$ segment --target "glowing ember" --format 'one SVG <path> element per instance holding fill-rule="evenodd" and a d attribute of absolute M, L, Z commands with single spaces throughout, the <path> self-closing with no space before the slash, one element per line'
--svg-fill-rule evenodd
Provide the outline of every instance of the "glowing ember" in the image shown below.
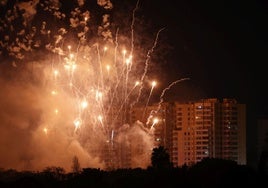
<path fill-rule="evenodd" d="M 27 64 L 36 80 L 43 81 L 30 83 L 23 82 L 15 85 L 28 100 L 17 102 L 18 109 L 28 109 L 29 115 L 26 119 L 21 118 L 16 122 L 13 114 L 9 116 L 14 119 L 2 123 L 9 126 L 10 122 L 24 130 L 33 128 L 29 133 L 28 142 L 32 143 L 31 152 L 27 150 L 21 152 L 23 156 L 14 159 L 13 164 L 7 164 L 9 168 L 14 164 L 23 169 L 27 161 L 27 168 L 38 169 L 53 165 L 63 167 L 70 170 L 72 157 L 77 155 L 82 167 L 94 167 L 106 169 L 124 167 L 147 167 L 150 163 L 151 152 L 153 148 L 153 134 L 149 133 L 150 127 L 146 127 L 140 122 L 130 122 L 129 111 L 139 103 L 144 104 L 144 117 L 157 81 L 151 81 L 147 74 L 150 62 L 150 56 L 157 44 L 159 35 L 162 30 L 157 31 L 154 42 L 142 62 L 134 46 L 134 22 L 136 7 L 133 12 L 133 21 L 131 27 L 131 37 L 126 40 L 118 32 L 112 33 L 109 29 L 109 14 L 103 15 L 103 21 L 98 28 L 99 38 L 90 40 L 87 38 L 90 29 L 89 25 L 91 18 L 88 10 L 83 12 L 78 8 L 71 12 L 69 22 L 70 30 L 81 29 L 76 35 L 77 41 L 67 35 L 69 31 L 62 27 L 53 30 L 47 28 L 47 23 L 43 21 L 40 31 L 40 38 L 46 36 L 55 40 L 42 45 L 49 51 L 44 52 L 46 59 L 39 62 L 31 62 Z M 40 40 L 33 37 L 37 32 L 35 27 L 31 27 L 29 33 L 25 34 L 26 31 L 20 31 L 16 40 L 16 46 L 8 46 L 9 54 L 19 59 L 24 59 L 24 55 L 19 48 L 26 50 L 30 48 L 20 42 L 20 38 L 24 41 L 29 39 L 28 45 L 33 44 L 34 48 L 40 47 Z M 56 17 L 60 20 L 65 19 L 66 15 L 60 12 L 55 7 L 57 3 L 50 5 L 36 1 L 34 4 L 25 2 L 17 4 L 18 8 L 24 10 L 26 6 L 29 13 L 34 14 L 36 6 L 43 7 L 44 11 L 55 11 L 51 15 Z M 111 10 L 112 4 L 108 1 L 96 1 L 106 9 Z M 164 90 L 160 98 L 159 107 L 160 108 L 165 91 L 181 80 L 174 82 Z M 125 166 L 119 165 L 122 163 L 121 158 L 127 159 Z M 25 12 L 28 21 L 35 15 L 31 16 Z M 154 118 L 152 127 L 160 120 Z M 7 22 L 11 22 L 13 18 L 8 11 L 10 18 Z M 5 36 L 5 42 L 0 41 L 2 45 L 8 40 Z M 18 97 L 7 95 L 10 99 Z M 134 152 L 142 148 L 143 152 Z M 18 66 L 13 61 L 13 67 Z M 38 111 L 37 115 L 31 112 Z M 36 116 L 41 117 L 35 121 Z"/>

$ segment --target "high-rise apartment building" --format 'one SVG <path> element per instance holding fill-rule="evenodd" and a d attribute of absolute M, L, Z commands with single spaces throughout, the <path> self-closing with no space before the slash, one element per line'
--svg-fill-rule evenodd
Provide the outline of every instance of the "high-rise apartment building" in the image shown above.
<path fill-rule="evenodd" d="M 156 144 L 164 146 L 168 151 L 174 166 L 191 165 L 196 163 L 207 157 L 226 159 L 235 161 L 239 164 L 246 164 L 246 108 L 245 104 L 240 104 L 234 99 L 224 99 L 221 101 L 213 98 L 211 99 L 204 99 L 193 102 L 181 103 L 177 102 L 169 103 L 164 103 L 159 109 L 159 106 L 151 106 L 147 108 L 147 114 L 143 115 L 143 121 L 149 125 L 153 125 L 155 121 L 145 121 L 144 117 L 150 117 L 149 119 L 157 118 L 159 123 L 154 126 Z M 131 114 L 131 119 L 135 121 L 140 118 L 140 108 L 134 108 Z"/>

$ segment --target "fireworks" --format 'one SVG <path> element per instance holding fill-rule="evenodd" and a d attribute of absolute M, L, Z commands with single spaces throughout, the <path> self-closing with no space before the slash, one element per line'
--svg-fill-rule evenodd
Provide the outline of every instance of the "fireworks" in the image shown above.
<path fill-rule="evenodd" d="M 111 168 L 128 167 L 147 167 L 150 163 L 151 152 L 153 148 L 153 138 L 152 129 L 160 121 L 151 114 L 146 118 L 154 120 L 148 128 L 139 121 L 135 122 L 130 121 L 129 113 L 138 103 L 143 105 L 143 116 L 147 115 L 147 108 L 154 90 L 157 85 L 157 80 L 152 80 L 147 76 L 151 56 L 157 44 L 161 29 L 157 32 L 153 43 L 142 61 L 134 45 L 135 12 L 138 8 L 138 2 L 132 14 L 131 31 L 131 37 L 123 41 L 118 29 L 114 34 L 109 29 L 109 14 L 104 14 L 102 23 L 97 30 L 102 39 L 91 40 L 88 38 L 90 17 L 89 11 L 82 11 L 78 8 L 71 12 L 70 29 L 77 29 L 77 44 L 67 36 L 68 30 L 62 27 L 53 31 L 48 28 L 46 22 L 43 22 L 40 31 L 41 37 L 54 38 L 54 41 L 43 45 L 48 51 L 54 53 L 46 56 L 46 60 L 31 65 L 32 70 L 42 68 L 42 74 L 36 76 L 43 81 L 35 86 L 32 96 L 38 101 L 35 105 L 39 107 L 41 112 L 41 119 L 36 125 L 36 129 L 30 133 L 33 152 L 26 151 L 27 164 L 31 163 L 34 169 L 38 169 L 53 165 L 62 166 L 68 170 L 73 156 L 77 156 L 83 167 Z M 28 52 L 33 47 L 40 47 L 40 39 L 35 40 L 36 27 L 32 27 L 26 34 L 23 30 L 19 32 L 15 43 L 10 44 L 6 36 L 1 45 L 9 46 L 8 50 L 13 50 L 9 55 L 24 58 L 21 48 Z M 54 16 L 58 19 L 63 19 L 67 16 L 55 9 L 56 5 L 45 7 L 46 3 L 39 6 L 48 12 L 52 11 Z M 23 9 L 28 6 L 32 11 L 39 3 L 31 4 L 24 3 L 17 6 Z M 165 91 L 181 80 L 174 82 L 162 92 L 157 110 L 160 109 Z M 107 9 L 111 9 L 111 3 L 99 1 Z M 28 22 L 32 17 L 30 14 L 26 14 Z M 28 87 L 30 84 L 22 83 L 31 91 Z M 31 41 L 25 44 L 21 41 Z M 26 37 L 21 37 L 23 32 Z"/>
<path fill-rule="evenodd" d="M 128 137 L 128 131 L 122 128 L 124 125 L 137 126 L 139 125 L 130 125 L 129 113 L 130 109 L 134 107 L 136 103 L 140 102 L 138 99 L 145 80 L 142 80 L 142 75 L 137 75 L 135 69 L 141 65 L 135 67 L 135 54 L 128 53 L 128 50 L 119 46 L 99 46 L 99 44 L 94 44 L 91 48 L 89 52 L 85 53 L 82 47 L 73 52 L 69 44 L 66 50 L 62 49 L 64 55 L 60 58 L 61 62 L 55 62 L 47 75 L 49 82 L 46 84 L 52 88 L 50 92 L 52 99 L 51 106 L 55 106 L 54 111 L 56 116 L 60 116 L 61 118 L 55 119 L 50 123 L 49 127 L 44 127 L 44 133 L 49 136 L 48 130 L 52 131 L 54 129 L 59 127 L 62 122 L 62 117 L 66 117 L 64 124 L 71 126 L 67 129 L 74 129 L 67 136 L 78 141 L 85 150 L 96 157 L 100 157 L 100 160 L 104 160 L 104 155 L 111 157 L 111 152 L 103 150 L 116 150 L 116 148 L 106 148 L 105 143 L 111 143 L 110 147 L 117 147 L 111 144 L 117 143 L 126 147 L 126 142 L 131 142 Z M 143 148 L 150 159 L 150 152 L 153 146 L 150 143 L 152 139 L 152 135 L 144 134 L 142 139 L 146 139 L 151 148 Z M 145 103 L 145 109 L 149 102 L 150 97 L 157 82 L 152 80 L 150 93 Z M 118 138 L 124 135 L 125 139 L 119 140 L 123 143 L 118 143 Z M 99 142 L 97 148 L 92 149 L 91 145 L 95 145 Z M 95 137 L 94 139 L 88 137 Z M 154 124 L 158 122 L 154 121 Z"/>

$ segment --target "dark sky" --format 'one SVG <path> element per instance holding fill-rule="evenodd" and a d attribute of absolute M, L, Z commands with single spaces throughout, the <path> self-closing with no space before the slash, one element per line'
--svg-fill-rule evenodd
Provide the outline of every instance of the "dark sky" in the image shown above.
<path fill-rule="evenodd" d="M 175 3 L 167 3 L 167 1 L 144 1 L 142 4 L 148 9 L 154 21 L 165 26 L 168 31 L 170 42 L 174 44 L 175 48 L 172 52 L 172 57 L 169 64 L 166 67 L 172 76 L 178 72 L 186 77 L 190 78 L 190 87 L 197 89 L 202 92 L 201 96 L 214 97 L 222 98 L 226 97 L 236 98 L 238 102 L 247 104 L 250 112 L 254 113 L 258 116 L 268 115 L 267 100 L 267 92 L 265 88 L 267 78 L 266 77 L 267 47 L 268 41 L 267 32 L 268 4 L 264 1 L 240 1 L 225 1 L 221 0 L 217 1 L 187 1 L 182 0 Z M 150 9 L 152 2 L 156 5 Z"/>
<path fill-rule="evenodd" d="M 268 14 L 266 1 L 256 0 L 242 1 L 244 0 L 228 1 L 221 0 L 215 1 L 209 0 L 203 1 L 181 0 L 177 2 L 161 0 L 139 0 L 141 1 L 132 0 L 128 3 L 132 6 L 123 5 L 120 1 L 112 1 L 114 5 L 114 11 L 122 4 L 120 11 L 124 11 L 130 18 L 136 2 L 140 2 L 137 14 L 142 19 L 151 20 L 150 26 L 156 30 L 161 28 L 165 28 L 159 38 L 163 37 L 164 42 L 172 45 L 173 49 L 166 51 L 161 49 L 160 53 L 168 54 L 162 67 L 165 73 L 164 82 L 169 83 L 177 79 L 186 77 L 191 79 L 174 87 L 166 94 L 167 98 L 179 100 L 211 97 L 222 98 L 236 98 L 238 102 L 247 104 L 249 111 L 257 116 L 268 116 L 267 92 L 265 88 L 266 75 L 267 49 L 267 22 Z M 63 6 L 66 11 L 77 5 L 70 1 L 64 1 Z M 1 6 L 2 17 L 7 8 Z M 9 5 L 10 10 L 15 2 L 10 1 Z M 92 9 L 94 2 L 87 5 Z M 92 15 L 99 13 L 97 9 Z M 36 22 L 40 25 L 40 21 L 36 18 Z"/>
<path fill-rule="evenodd" d="M 166 27 L 169 38 L 169 40 L 174 46 L 170 60 L 165 67 L 170 79 L 176 79 L 176 76 L 188 77 L 190 80 L 174 87 L 171 90 L 167 95 L 171 98 L 179 99 L 186 99 L 205 98 L 209 97 L 216 98 L 234 98 L 240 103 L 246 104 L 247 112 L 247 150 L 248 164 L 256 162 L 256 142 L 257 118 L 268 117 L 268 104 L 267 99 L 268 93 L 266 87 L 267 77 L 266 64 L 268 61 L 267 51 L 268 39 L 267 19 L 268 21 L 268 3 L 264 1 L 251 0 L 247 1 L 240 0 L 232 1 L 219 0 L 215 1 L 194 1 L 184 0 L 168 3 L 164 0 L 154 1 L 149 0 L 142 3 L 144 7 L 149 10 L 149 14 L 155 22 Z M 153 2 L 155 6 L 151 7 Z"/>

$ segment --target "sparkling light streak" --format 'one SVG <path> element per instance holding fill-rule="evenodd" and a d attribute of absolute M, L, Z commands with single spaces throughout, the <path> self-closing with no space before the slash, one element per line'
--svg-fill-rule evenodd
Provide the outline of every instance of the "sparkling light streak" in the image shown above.
<path fill-rule="evenodd" d="M 65 49 L 61 49 L 62 54 L 55 58 L 60 60 L 55 67 L 55 62 L 51 71 L 53 76 L 49 84 L 53 88 L 51 93 L 53 97 L 56 97 L 53 102 L 53 106 L 61 106 L 66 110 L 68 109 L 67 117 L 72 121 L 73 127 L 73 131 L 68 133 L 70 138 L 76 139 L 87 152 L 96 157 L 104 159 L 103 155 L 106 155 L 110 158 L 114 158 L 113 153 L 118 145 L 122 145 L 124 141 L 118 143 L 118 139 L 125 134 L 126 129 L 121 129 L 126 125 L 135 126 L 130 124 L 129 113 L 130 109 L 134 107 L 136 103 L 144 101 L 139 101 L 142 89 L 147 81 L 145 77 L 148 71 L 150 55 L 157 44 L 158 33 L 152 48 L 148 53 L 145 63 L 144 72 L 140 75 L 136 73 L 136 69 L 141 66 L 135 63 L 134 49 L 127 50 L 126 45 L 121 46 L 117 40 L 113 45 L 112 43 L 101 46 L 101 44 L 96 43 L 91 46 L 89 52 L 85 50 L 84 46 L 79 45 L 76 52 L 71 51 L 73 45 L 67 45 Z M 157 81 L 152 81 L 149 95 L 145 103 L 145 113 L 154 89 L 157 85 Z M 50 129 L 58 129 L 59 119 L 54 119 L 50 125 Z M 151 150 L 154 145 L 147 143 L 151 146 L 148 148 L 144 147 L 148 159 L 150 159 Z M 149 143 L 152 138 L 151 133 L 146 135 Z M 95 141 L 96 148 L 91 148 L 90 144 Z M 152 128 L 159 120 L 154 119 Z M 63 103 L 57 100 L 57 98 L 65 99 Z M 59 113 L 58 109 L 55 109 L 55 115 Z M 106 168 L 113 164 L 106 163 Z M 111 145 L 105 146 L 105 143 L 112 143 Z M 105 154 L 102 151 L 107 150 Z M 102 53 L 99 49 L 103 49 Z"/>
<path fill-rule="evenodd" d="M 28 98 L 26 106 L 35 110 L 36 105 L 40 120 L 33 123 L 28 127 L 36 127 L 29 132 L 29 137 L 35 145 L 36 151 L 26 155 L 24 162 L 31 164 L 37 169 L 53 165 L 64 165 L 67 169 L 74 154 L 78 157 L 84 167 L 95 167 L 107 169 L 120 167 L 120 154 L 130 156 L 128 167 L 139 167 L 146 168 L 150 163 L 150 158 L 153 145 L 153 127 L 161 120 L 149 113 L 148 121 L 152 119 L 150 128 L 139 121 L 130 123 L 130 110 L 138 105 L 142 104 L 144 111 L 143 116 L 147 115 L 147 109 L 157 83 L 156 81 L 151 79 L 148 74 L 151 61 L 151 56 L 157 46 L 159 36 L 163 28 L 157 32 L 150 49 L 143 53 L 146 57 L 141 61 L 140 51 L 135 48 L 135 14 L 139 7 L 139 0 L 132 14 L 132 19 L 129 38 L 120 35 L 119 27 L 114 35 L 106 28 L 108 15 L 103 16 L 104 21 L 100 35 L 107 40 L 101 40 L 97 37 L 91 41 L 86 37 L 90 21 L 90 13 L 71 12 L 78 17 L 70 19 L 71 29 L 75 30 L 77 25 L 83 28 L 81 32 L 77 33 L 78 41 L 65 34 L 69 32 L 66 28 L 59 28 L 56 35 L 52 37 L 54 41 L 44 45 L 49 52 L 42 61 L 28 64 L 36 80 L 41 80 L 37 85 L 24 83 L 21 87 L 24 92 L 24 85 L 29 89 L 24 93 Z M 175 81 L 164 90 L 160 96 L 159 111 L 166 90 L 180 81 Z M 139 148 L 144 150 L 139 153 L 135 152 Z M 26 124 L 30 124 L 33 120 L 29 119 Z M 25 123 L 20 120 L 23 128 Z M 129 40 L 121 40 L 125 37 Z M 19 108 L 22 108 L 19 100 Z M 106 34 L 103 30 L 108 31 Z"/>

